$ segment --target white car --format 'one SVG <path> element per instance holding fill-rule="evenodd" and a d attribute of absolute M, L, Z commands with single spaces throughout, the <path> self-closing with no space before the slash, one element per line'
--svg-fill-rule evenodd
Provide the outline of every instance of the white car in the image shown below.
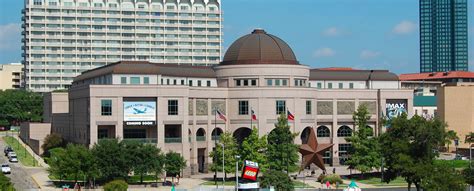
<path fill-rule="evenodd" d="M 2 164 L 1 169 L 2 169 L 2 173 L 5 174 L 10 174 L 11 173 L 11 169 L 9 165 L 7 164 Z"/>
<path fill-rule="evenodd" d="M 9 161 L 13 163 L 17 163 L 18 161 L 17 157 L 15 156 L 11 156 L 13 157 L 10 157 Z"/>
<path fill-rule="evenodd" d="M 10 160 L 11 157 L 16 157 L 17 156 L 15 152 L 9 152 L 7 155 L 7 156 Z"/>

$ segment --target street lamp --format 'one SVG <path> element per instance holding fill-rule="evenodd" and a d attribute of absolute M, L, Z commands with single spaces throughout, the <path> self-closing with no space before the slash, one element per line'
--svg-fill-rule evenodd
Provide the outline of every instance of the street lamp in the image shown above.
<path fill-rule="evenodd" d="M 238 167 L 240 156 L 241 155 L 237 155 L 235 156 L 236 160 L 236 170 L 235 174 L 236 178 L 236 186 L 235 190 L 238 191 Z"/>

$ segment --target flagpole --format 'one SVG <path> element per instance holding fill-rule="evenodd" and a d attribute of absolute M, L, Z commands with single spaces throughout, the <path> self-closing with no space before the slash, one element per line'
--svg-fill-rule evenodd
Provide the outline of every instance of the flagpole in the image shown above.
<path fill-rule="evenodd" d="M 214 136 L 215 143 L 214 156 L 214 162 L 216 162 L 214 165 L 218 164 L 217 163 L 216 158 L 217 154 L 217 111 L 215 107 L 214 109 L 215 118 L 214 125 L 215 123 L 214 133 L 215 131 Z M 216 189 L 218 189 L 217 178 L 217 168 L 216 166 L 214 178 L 216 186 Z"/>
<path fill-rule="evenodd" d="M 253 108 L 251 108 L 251 111 L 250 120 L 251 118 L 250 123 L 250 129 L 253 130 L 253 124 L 252 126 L 253 120 Z"/>

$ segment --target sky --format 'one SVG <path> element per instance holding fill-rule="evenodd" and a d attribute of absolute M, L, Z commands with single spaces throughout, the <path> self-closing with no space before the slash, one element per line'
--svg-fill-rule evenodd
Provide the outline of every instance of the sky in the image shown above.
<path fill-rule="evenodd" d="M 313 68 L 332 67 L 350 67 L 360 69 L 387 69 L 398 74 L 403 73 L 419 73 L 419 19 L 418 0 L 221 0 L 223 13 L 223 47 L 224 51 L 239 37 L 249 33 L 255 28 L 263 28 L 269 33 L 279 37 L 288 43 L 295 53 L 297 58 L 300 62 Z M 21 62 L 21 30 L 20 25 L 23 0 L 0 0 L 0 63 Z M 474 1 L 468 1 L 469 48 L 469 70 L 474 72 Z"/>

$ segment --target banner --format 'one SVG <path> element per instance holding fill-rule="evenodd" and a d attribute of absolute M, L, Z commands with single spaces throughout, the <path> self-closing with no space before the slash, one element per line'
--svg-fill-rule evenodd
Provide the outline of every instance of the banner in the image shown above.
<path fill-rule="evenodd" d="M 124 119 L 125 125 L 155 125 L 156 121 L 156 101 L 125 101 L 123 102 L 124 114 Z"/>
<path fill-rule="evenodd" d="M 387 99 L 386 102 L 386 115 L 388 120 L 390 120 L 396 117 L 397 117 L 403 113 L 407 113 L 408 110 L 407 101 L 406 99 Z"/>

